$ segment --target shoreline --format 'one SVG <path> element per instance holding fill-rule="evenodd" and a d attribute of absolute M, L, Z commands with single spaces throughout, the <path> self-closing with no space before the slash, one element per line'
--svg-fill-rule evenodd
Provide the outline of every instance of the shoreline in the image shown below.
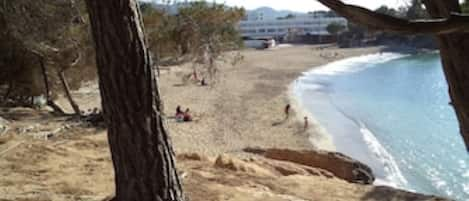
<path fill-rule="evenodd" d="M 309 135 L 308 139 L 313 146 L 317 149 L 322 150 L 333 152 L 337 152 L 336 146 L 333 141 L 332 135 L 326 131 L 326 130 L 319 122 L 314 114 L 307 110 L 298 96 L 295 92 L 295 88 L 297 84 L 296 81 L 302 77 L 303 75 L 295 80 L 289 85 L 287 95 L 292 108 L 296 108 L 294 114 L 295 120 L 299 123 L 303 122 L 303 117 L 308 117 L 309 122 L 311 123 L 311 127 L 308 130 Z"/>
<path fill-rule="evenodd" d="M 321 137 L 326 138 L 326 142 L 322 141 L 314 143 L 320 148 L 324 147 L 324 150 L 342 153 L 360 161 L 372 167 L 377 178 L 375 186 L 387 186 L 404 190 L 412 190 L 404 187 L 401 181 L 393 181 L 389 178 L 401 178 L 402 174 L 398 167 L 395 163 L 395 159 L 383 148 L 381 144 L 370 130 L 358 120 L 345 114 L 334 106 L 329 100 L 323 100 L 323 95 L 328 93 L 319 92 L 323 86 L 321 82 L 314 82 L 314 77 L 319 76 L 312 73 L 319 71 L 319 75 L 325 74 L 329 75 L 329 73 L 334 75 L 351 73 L 362 70 L 362 69 L 356 69 L 362 61 L 360 60 L 371 58 L 370 60 L 376 60 L 383 55 L 386 59 L 382 58 L 378 63 L 407 56 L 401 53 L 390 53 L 385 55 L 380 52 L 340 59 L 323 65 L 314 67 L 304 73 L 304 75 L 299 77 L 292 83 L 290 87 L 292 99 L 296 99 L 297 105 L 302 115 L 308 115 L 314 122 L 316 129 L 315 133 Z M 316 111 L 311 111 L 305 104 L 301 103 L 303 94 L 296 94 L 294 90 L 301 90 L 294 88 L 302 85 L 297 81 L 303 78 L 306 79 L 314 85 L 318 85 L 318 91 L 314 90 L 314 93 L 309 94 L 323 107 L 327 108 L 323 110 L 328 114 L 336 114 L 335 118 L 334 116 L 322 117 L 322 121 L 333 122 L 339 121 L 340 127 L 346 127 L 347 132 L 342 134 L 343 130 L 332 129 L 333 131 L 326 130 L 331 128 L 330 124 L 328 129 L 319 122 L 320 117 L 315 116 Z M 391 163 L 392 170 L 398 170 L 394 172 L 387 172 L 385 167 L 387 163 Z M 356 146 L 360 149 L 348 148 L 337 149 L 336 146 L 347 147 L 351 145 Z M 383 159 L 371 156 L 378 154 L 390 161 L 382 161 Z M 353 140 L 350 142 L 341 138 L 346 137 Z M 341 65 L 342 62 L 348 62 L 345 66 Z M 337 125 L 332 125 L 332 128 L 338 128 Z M 303 84 L 303 86 L 308 86 L 308 84 Z M 362 144 L 356 144 L 352 142 L 360 143 Z M 374 152 L 378 150 L 379 154 Z M 311 73 L 308 77 L 307 73 Z"/>
<path fill-rule="evenodd" d="M 244 158 L 246 154 L 242 150 L 247 147 L 283 148 L 296 149 L 314 149 L 310 139 L 319 131 L 311 129 L 307 133 L 303 133 L 303 121 L 296 116 L 288 121 L 282 122 L 284 118 L 283 110 L 286 104 L 292 101 L 290 91 L 291 84 L 305 72 L 336 60 L 379 52 L 382 47 L 376 47 L 341 49 L 336 47 L 324 48 L 317 46 L 304 45 L 300 46 L 282 47 L 265 50 L 241 50 L 244 59 L 236 66 L 224 64 L 220 65 L 222 78 L 215 86 L 207 88 L 190 85 L 182 87 L 175 87 L 175 83 L 179 82 L 179 76 L 190 71 L 183 71 L 190 68 L 178 67 L 164 74 L 161 81 L 163 98 L 165 102 L 166 113 L 172 115 L 172 109 L 179 105 L 190 108 L 196 118 L 201 120 L 192 124 L 178 124 L 172 121 L 169 122 L 169 127 L 172 134 L 176 152 L 195 152 L 210 156 L 215 156 L 222 153 L 234 153 Z M 322 55 L 335 55 L 339 55 L 335 58 L 326 58 Z M 331 151 L 331 146 L 321 146 Z"/>
<path fill-rule="evenodd" d="M 293 45 L 265 50 L 256 50 L 248 49 L 239 51 L 245 58 L 236 66 L 224 63 L 219 64 L 221 79 L 212 87 L 201 87 L 193 84 L 181 85 L 181 77 L 192 72 L 191 64 L 169 67 L 161 71 L 160 88 L 167 116 L 173 116 L 173 109 L 179 105 L 183 108 L 190 108 L 196 121 L 189 124 L 181 124 L 169 119 L 168 124 L 174 146 L 176 152 L 183 153 L 194 152 L 210 156 L 216 156 L 222 153 L 234 153 L 244 158 L 243 148 L 250 147 L 282 148 L 297 149 L 312 149 L 319 148 L 331 151 L 335 151 L 332 141 L 324 132 L 313 114 L 309 114 L 295 108 L 302 108 L 297 100 L 292 95 L 294 82 L 306 72 L 329 63 L 348 58 L 366 55 L 380 52 L 383 47 L 379 46 L 374 47 L 352 48 L 323 47 L 316 45 Z M 99 93 L 86 94 L 74 93 L 78 103 L 84 111 L 96 107 L 100 108 Z M 285 122 L 278 126 L 272 126 L 284 119 L 283 109 L 287 103 L 293 103 L 294 108 L 299 114 L 293 114 L 289 121 Z M 303 133 L 303 116 L 310 116 L 311 126 L 307 133 Z M 57 102 L 67 111 L 72 110 L 64 98 Z M 88 86 L 92 91 L 97 90 L 97 86 Z M 311 143 L 320 139 L 319 143 Z"/>
<path fill-rule="evenodd" d="M 297 93 L 291 92 L 292 99 L 298 99 L 307 102 L 311 99 L 315 101 L 305 105 L 300 103 L 299 110 L 307 110 L 301 114 L 307 114 L 324 122 L 327 128 L 330 132 L 322 133 L 328 135 L 333 139 L 337 138 L 337 141 L 333 140 L 333 144 L 340 149 L 333 150 L 339 152 L 358 160 L 368 165 L 373 169 L 376 179 L 373 186 L 386 186 L 411 192 L 423 194 L 436 194 L 440 196 L 451 196 L 448 189 L 454 188 L 457 193 L 453 198 L 459 199 L 466 194 L 460 189 L 461 187 L 452 186 L 454 181 L 451 177 L 435 178 L 429 175 L 419 177 L 415 176 L 416 172 L 408 171 L 414 167 L 421 167 L 412 163 L 402 162 L 402 160 L 413 160 L 408 158 L 396 149 L 389 138 L 383 137 L 384 131 L 379 129 L 384 127 L 378 127 L 357 111 L 364 110 L 370 112 L 354 102 L 355 98 L 348 93 L 356 92 L 347 86 L 351 85 L 355 87 L 351 78 L 367 80 L 365 75 L 371 75 L 382 74 L 390 70 L 373 70 L 363 73 L 363 76 L 349 76 L 349 78 L 334 78 L 335 75 L 347 77 L 349 73 L 353 73 L 370 68 L 377 68 L 382 62 L 387 68 L 395 64 L 388 61 L 418 57 L 413 54 L 404 54 L 401 52 L 396 52 L 395 58 L 392 54 L 386 55 L 380 59 L 375 57 L 382 55 L 374 54 L 369 55 L 370 66 L 361 65 L 360 62 L 354 63 L 353 59 L 347 63 L 351 63 L 350 68 L 343 71 L 331 72 L 332 78 L 320 78 L 321 75 L 327 73 L 327 68 L 324 72 L 316 67 L 306 73 L 305 74 L 304 82 L 300 82 L 294 81 L 289 88 L 291 90 L 297 89 Z M 350 142 L 363 141 L 366 149 L 370 152 L 363 155 L 370 155 L 373 162 L 363 159 L 358 156 L 361 150 L 350 147 Z M 326 113 L 339 113 L 346 118 L 330 118 L 338 116 Z M 367 91 L 367 85 L 362 84 L 357 87 L 363 91 Z M 332 92 L 329 91 L 334 91 L 334 95 L 329 98 L 322 97 Z M 319 67 L 330 67 L 334 68 L 334 63 L 330 66 L 327 64 Z M 328 85 L 334 85 L 333 90 L 328 90 Z M 414 149 L 408 147 L 405 152 Z M 433 183 L 424 183 L 428 179 Z M 322 116 L 317 117 L 313 114 L 321 114 Z M 372 91 L 376 93 L 375 88 L 371 87 Z M 294 85 L 302 85 L 295 89 Z M 375 104 L 372 102 L 364 101 L 369 104 Z M 346 138 L 354 138 L 355 140 L 343 139 Z M 358 90 L 358 95 L 364 95 Z M 348 127 L 352 121 L 353 127 Z M 456 171 L 456 169 L 449 169 L 448 171 Z M 375 93 L 371 93 L 371 97 L 374 97 Z M 442 172 L 447 170 L 434 170 Z M 435 185 L 435 180 L 440 183 Z M 308 90 L 314 86 L 314 90 Z M 350 103 L 344 105 L 344 101 Z M 334 129 L 338 127 L 342 127 L 342 129 Z M 374 162 L 380 166 L 374 166 Z M 435 54 L 435 52 L 430 52 L 429 54 Z M 315 70 L 321 73 L 314 73 Z M 361 60 L 355 56 L 356 60 Z M 454 163 L 452 167 L 457 167 Z M 298 80 L 303 79 L 299 76 Z M 340 134 L 341 130 L 344 134 Z M 380 97 L 378 93 L 376 96 Z M 387 132 L 388 136 L 391 134 Z M 359 147 L 363 146 L 361 143 Z M 441 189 L 439 185 L 443 186 Z M 326 106 L 330 105 L 334 107 Z"/>

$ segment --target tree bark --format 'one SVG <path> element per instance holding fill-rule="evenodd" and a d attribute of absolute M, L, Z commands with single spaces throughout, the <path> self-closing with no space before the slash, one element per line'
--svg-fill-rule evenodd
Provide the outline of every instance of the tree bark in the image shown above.
<path fill-rule="evenodd" d="M 80 116 L 81 114 L 81 113 L 80 109 L 78 105 L 74 100 L 71 94 L 70 88 L 67 81 L 66 80 L 65 74 L 63 70 L 59 70 L 61 71 L 58 71 L 58 76 L 62 84 L 63 88 L 65 92 L 66 97 L 69 102 L 71 106 L 74 111 L 75 115 Z"/>
<path fill-rule="evenodd" d="M 398 19 L 373 12 L 364 8 L 345 4 L 338 0 L 319 0 L 320 2 L 329 7 L 338 13 L 357 23 L 375 28 L 380 30 L 407 33 L 433 33 L 438 40 L 444 73 L 449 87 L 449 93 L 451 100 L 451 104 L 454 109 L 459 122 L 460 132 L 466 146 L 467 151 L 469 152 L 469 59 L 466 54 L 469 49 L 469 33 L 466 32 L 466 25 L 461 25 L 468 23 L 468 20 L 462 20 L 469 16 L 460 16 L 460 18 L 455 20 L 453 13 L 460 13 L 461 11 L 458 0 L 425 0 L 423 1 L 430 16 L 437 20 L 410 22 Z M 452 20 L 456 21 L 450 22 Z"/>
<path fill-rule="evenodd" d="M 104 115 L 108 130 L 108 137 L 115 173 L 116 196 L 114 200 L 119 201 L 184 201 L 182 188 L 175 165 L 174 154 L 162 113 L 162 107 L 156 74 L 152 69 L 151 57 L 145 41 L 141 19 L 136 0 L 86 0 L 95 44 L 100 90 Z"/>
<path fill-rule="evenodd" d="M 438 35 L 437 38 L 439 44 L 444 73 L 449 86 L 449 93 L 451 100 L 451 104 L 455 110 L 459 123 L 460 132 L 464 140 L 468 153 L 469 151 L 469 57 L 466 55 L 469 49 L 469 34 L 465 33 L 451 33 L 453 34 Z M 459 13 L 461 12 L 458 0 L 434 0 L 430 1 L 426 0 L 424 3 L 430 16 L 434 18 L 446 18 L 452 13 L 456 12 Z"/>
<path fill-rule="evenodd" d="M 60 115 L 64 115 L 65 113 L 52 99 L 50 96 L 50 92 L 49 81 L 47 73 L 47 71 L 43 57 L 39 55 L 35 55 L 38 57 L 41 68 L 42 73 L 43 77 L 44 84 L 45 90 L 45 94 L 46 104 L 51 107 L 54 111 L 54 112 L 59 114 Z"/>
<path fill-rule="evenodd" d="M 391 31 L 401 33 L 413 34 L 418 33 L 437 34 L 441 34 L 469 32 L 469 16 L 451 13 L 448 13 L 445 17 L 432 19 L 418 20 L 407 20 L 371 11 L 362 7 L 346 4 L 339 0 L 317 0 L 327 6 L 339 14 L 354 22 L 374 29 Z"/>

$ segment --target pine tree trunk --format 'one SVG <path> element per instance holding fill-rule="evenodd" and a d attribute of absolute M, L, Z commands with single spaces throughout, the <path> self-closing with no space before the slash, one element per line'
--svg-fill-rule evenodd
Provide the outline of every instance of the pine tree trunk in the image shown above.
<path fill-rule="evenodd" d="M 162 105 L 156 76 L 151 65 L 151 60 L 144 36 L 142 23 L 136 0 L 86 0 L 90 18 L 96 51 L 99 80 L 104 115 L 108 129 L 108 136 L 115 173 L 116 194 L 115 201 L 184 201 L 182 189 L 175 166 L 174 154 L 162 114 Z"/>
<path fill-rule="evenodd" d="M 469 49 L 469 34 L 463 33 L 456 33 L 452 34 L 438 35 L 437 39 L 439 43 L 440 51 L 444 73 L 449 86 L 449 93 L 451 100 L 450 104 L 454 107 L 456 115 L 458 119 L 461 134 L 465 142 L 467 151 L 469 151 L 469 59 L 467 56 Z M 460 13 L 460 8 L 458 0 L 436 0 L 428 1 L 424 1 L 426 7 L 430 15 L 434 18 L 448 17 L 451 12 L 456 12 Z"/>
<path fill-rule="evenodd" d="M 452 34 L 450 35 L 437 37 L 440 45 L 440 52 L 442 60 L 444 72 L 449 86 L 449 92 L 451 100 L 450 104 L 454 107 L 457 118 L 458 118 L 460 131 L 466 145 L 467 150 L 469 153 L 469 60 L 466 54 L 469 50 L 469 34 Z"/>
<path fill-rule="evenodd" d="M 81 112 L 80 109 L 78 105 L 74 100 L 71 94 L 70 88 L 67 81 L 65 76 L 64 71 L 58 71 L 58 76 L 62 84 L 63 88 L 65 92 L 66 97 L 69 102 L 71 106 L 74 111 L 75 115 L 81 116 Z"/>

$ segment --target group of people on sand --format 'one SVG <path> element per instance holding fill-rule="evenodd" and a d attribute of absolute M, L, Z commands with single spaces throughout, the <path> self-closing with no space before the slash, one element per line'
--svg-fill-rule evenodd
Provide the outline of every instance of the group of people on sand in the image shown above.
<path fill-rule="evenodd" d="M 175 118 L 177 122 L 189 122 L 193 120 L 192 115 L 190 114 L 190 110 L 189 108 L 185 108 L 187 109 L 183 112 L 181 109 L 181 106 L 178 105 L 176 109 L 176 111 Z"/>

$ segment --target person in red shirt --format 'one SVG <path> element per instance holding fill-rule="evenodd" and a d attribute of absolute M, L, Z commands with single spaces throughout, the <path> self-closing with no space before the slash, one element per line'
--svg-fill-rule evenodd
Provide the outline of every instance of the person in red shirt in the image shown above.
<path fill-rule="evenodd" d="M 183 118 L 184 122 L 188 122 L 192 121 L 192 116 L 190 115 L 190 111 L 188 107 L 184 113 L 184 114 Z"/>

